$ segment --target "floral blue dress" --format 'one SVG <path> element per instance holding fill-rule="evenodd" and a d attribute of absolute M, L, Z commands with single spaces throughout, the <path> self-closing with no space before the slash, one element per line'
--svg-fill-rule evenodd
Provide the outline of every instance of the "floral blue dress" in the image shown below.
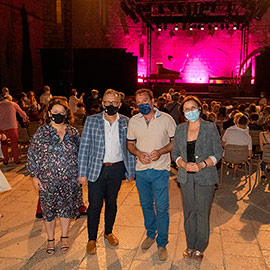
<path fill-rule="evenodd" d="M 49 222 L 58 217 L 69 218 L 75 218 L 80 215 L 79 208 L 82 204 L 82 191 L 77 182 L 78 172 L 78 155 L 80 139 L 78 131 L 73 127 L 68 125 L 63 140 L 58 136 L 57 131 L 51 124 L 45 124 L 36 131 L 30 144 L 28 152 L 28 170 L 31 176 L 39 179 L 42 183 L 42 187 L 39 191 L 40 200 L 44 218 Z"/>

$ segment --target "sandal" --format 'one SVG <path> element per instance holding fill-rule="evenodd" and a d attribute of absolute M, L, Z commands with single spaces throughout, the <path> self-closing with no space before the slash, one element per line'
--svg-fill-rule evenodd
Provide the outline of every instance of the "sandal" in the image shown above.
<path fill-rule="evenodd" d="M 69 245 L 65 245 L 61 244 L 61 248 L 60 248 L 63 254 L 64 253 L 65 253 L 69 250 L 70 246 Z M 61 236 L 61 242 L 62 244 L 62 239 L 67 239 L 70 237 L 66 236 Z"/>
<path fill-rule="evenodd" d="M 49 255 L 53 255 L 55 252 L 55 247 L 54 246 L 52 247 L 47 247 L 46 249 L 46 253 Z M 50 239 L 47 240 L 49 244 L 49 242 L 54 242 L 55 240 L 56 239 L 49 240 Z"/>
<path fill-rule="evenodd" d="M 201 252 L 197 250 L 196 250 L 193 255 L 194 259 L 198 261 L 202 261 L 204 254 L 203 256 L 203 252 Z"/>
<path fill-rule="evenodd" d="M 193 257 L 193 253 L 196 251 L 194 249 L 190 249 L 188 248 L 186 249 L 185 249 L 183 253 L 183 257 L 186 259 L 191 259 Z"/>

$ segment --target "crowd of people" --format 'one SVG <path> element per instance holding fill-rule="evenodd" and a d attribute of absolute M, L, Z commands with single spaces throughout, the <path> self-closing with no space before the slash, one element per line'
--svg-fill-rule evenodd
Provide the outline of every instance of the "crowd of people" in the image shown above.
<path fill-rule="evenodd" d="M 270 143 L 270 107 L 263 92 L 258 103 L 244 103 L 224 101 L 202 101 L 194 96 L 187 95 L 184 90 L 177 92 L 172 88 L 155 99 L 151 90 L 143 88 L 137 91 L 134 97 L 125 97 L 124 93 L 109 89 L 100 98 L 98 90 L 93 89 L 89 95 L 82 93 L 79 98 L 76 88 L 71 90 L 69 98 L 51 95 L 49 86 L 45 86 L 38 102 L 34 92 L 21 93 L 18 100 L 14 102 L 9 90 L 4 86 L 0 100 L 0 136 L 3 155 L 3 164 L 7 165 L 10 161 L 8 146 L 10 141 L 14 163 L 20 164 L 20 157 L 18 143 L 18 127 L 26 128 L 31 122 L 39 123 L 39 127 L 31 138 L 28 150 L 28 169 L 34 185 L 39 192 L 40 209 L 48 236 L 47 255 L 55 254 L 55 233 L 56 219 L 59 218 L 61 227 L 61 252 L 66 253 L 69 249 L 69 227 L 70 219 L 79 217 L 81 213 L 80 209 L 83 205 L 82 196 L 82 185 L 88 185 L 88 196 L 89 206 L 87 210 L 88 241 L 86 249 L 88 254 L 94 255 L 97 251 L 96 242 L 101 210 L 105 200 L 104 238 L 111 246 L 117 246 L 120 240 L 112 233 L 117 211 L 117 198 L 122 180 L 133 181 L 136 177 L 136 184 L 143 213 L 146 232 L 146 236 L 140 248 L 147 250 L 156 242 L 158 250 L 158 256 L 161 261 L 167 260 L 167 251 L 169 220 L 169 198 L 168 185 L 172 158 L 178 169 L 177 180 L 181 187 L 184 215 L 184 224 L 187 246 L 183 253 L 184 258 L 194 259 L 201 261 L 209 241 L 209 217 L 215 189 L 218 179 L 217 165 L 222 157 L 223 149 L 227 144 L 244 145 L 248 147 L 250 158 L 252 154 L 252 141 L 249 130 L 259 130 L 260 151 L 263 151 L 264 145 Z M 262 178 L 266 179 L 267 164 L 262 163 Z M 75 127 L 76 123 L 84 127 L 81 135 Z M 237 166 L 235 164 L 232 178 L 238 178 Z"/>

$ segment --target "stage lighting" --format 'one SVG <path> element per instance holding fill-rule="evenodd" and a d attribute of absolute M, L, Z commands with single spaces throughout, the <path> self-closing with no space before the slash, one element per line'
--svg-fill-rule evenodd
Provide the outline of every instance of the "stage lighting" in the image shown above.
<path fill-rule="evenodd" d="M 193 26 L 191 24 L 189 27 L 190 32 L 191 31 L 193 30 Z"/>
<path fill-rule="evenodd" d="M 186 29 L 186 23 L 183 23 L 182 28 L 183 31 L 187 30 Z"/>
<path fill-rule="evenodd" d="M 218 25 L 216 24 L 214 28 L 216 30 L 218 30 Z"/>
<path fill-rule="evenodd" d="M 178 13 L 182 14 L 181 13 L 183 12 L 182 3 L 178 3 L 177 5 Z"/>
<path fill-rule="evenodd" d="M 175 30 L 178 31 L 179 30 L 178 25 L 179 24 L 175 24 Z"/>
<path fill-rule="evenodd" d="M 168 8 L 172 14 L 174 11 L 174 6 L 171 2 L 171 4 L 168 4 Z"/>
<path fill-rule="evenodd" d="M 233 26 L 233 30 L 237 30 L 237 26 L 234 24 Z"/>
<path fill-rule="evenodd" d="M 202 30 L 204 30 L 204 25 L 202 24 L 200 28 Z"/>
<path fill-rule="evenodd" d="M 156 27 L 158 31 L 161 31 L 162 29 L 160 24 L 157 24 Z"/>
<path fill-rule="evenodd" d="M 158 7 L 158 8 L 160 14 L 164 14 L 165 12 L 163 8 L 163 6 L 161 3 Z"/>

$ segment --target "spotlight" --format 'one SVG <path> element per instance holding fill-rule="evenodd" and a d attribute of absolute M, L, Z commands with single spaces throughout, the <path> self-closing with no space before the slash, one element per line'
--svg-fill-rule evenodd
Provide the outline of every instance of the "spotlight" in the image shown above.
<path fill-rule="evenodd" d="M 191 24 L 189 27 L 190 32 L 191 31 L 193 30 L 193 26 Z"/>
<path fill-rule="evenodd" d="M 234 24 L 233 26 L 233 30 L 237 30 L 237 26 Z"/>
<path fill-rule="evenodd" d="M 162 29 L 160 24 L 157 24 L 156 27 L 158 31 L 161 31 Z"/>
<path fill-rule="evenodd" d="M 178 31 L 179 30 L 178 25 L 179 24 L 175 24 L 175 30 Z"/>
<path fill-rule="evenodd" d="M 204 30 L 204 25 L 202 24 L 200 29 L 203 30 Z"/>
<path fill-rule="evenodd" d="M 214 28 L 216 30 L 218 30 L 218 25 L 216 24 Z"/>

